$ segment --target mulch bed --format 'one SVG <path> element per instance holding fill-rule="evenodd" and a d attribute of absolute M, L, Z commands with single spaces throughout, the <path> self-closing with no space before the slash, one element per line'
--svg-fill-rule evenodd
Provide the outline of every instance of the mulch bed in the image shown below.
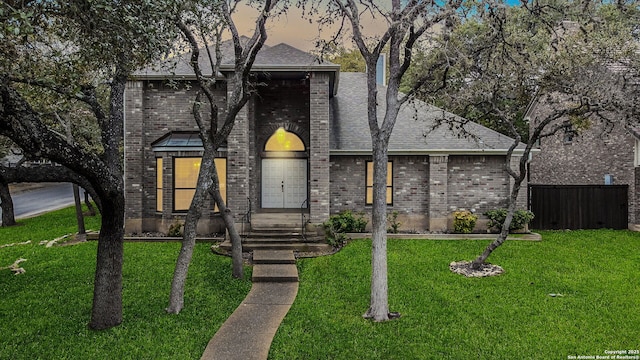
<path fill-rule="evenodd" d="M 472 262 L 468 261 L 451 262 L 449 267 L 452 272 L 468 277 L 483 277 L 496 276 L 504 273 L 504 269 L 502 267 L 488 263 L 482 264 L 479 269 L 473 269 L 471 266 Z"/>

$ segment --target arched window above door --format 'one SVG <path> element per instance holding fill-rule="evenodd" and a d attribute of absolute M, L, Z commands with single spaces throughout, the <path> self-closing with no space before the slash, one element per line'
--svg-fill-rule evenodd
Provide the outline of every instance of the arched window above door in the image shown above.
<path fill-rule="evenodd" d="M 265 151 L 267 152 L 278 151 L 276 152 L 289 151 L 305 151 L 305 146 L 303 142 L 300 137 L 293 133 L 286 130 L 282 127 L 279 127 L 267 141 L 265 145 Z"/>

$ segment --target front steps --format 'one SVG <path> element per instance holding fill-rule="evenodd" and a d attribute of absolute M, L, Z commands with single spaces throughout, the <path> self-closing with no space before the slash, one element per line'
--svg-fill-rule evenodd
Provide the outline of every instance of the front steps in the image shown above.
<path fill-rule="evenodd" d="M 252 282 L 298 282 L 298 272 L 295 263 L 295 258 L 292 250 L 253 250 L 253 264 Z"/>
<path fill-rule="evenodd" d="M 316 234 L 307 234 L 303 237 L 302 230 L 302 221 L 300 213 L 259 213 L 252 216 L 250 232 L 242 239 L 243 251 L 268 250 L 289 250 L 303 252 L 324 252 L 331 251 L 332 247 L 325 242 L 324 236 L 319 236 Z M 221 249 L 231 251 L 231 244 L 228 239 L 219 245 Z"/>

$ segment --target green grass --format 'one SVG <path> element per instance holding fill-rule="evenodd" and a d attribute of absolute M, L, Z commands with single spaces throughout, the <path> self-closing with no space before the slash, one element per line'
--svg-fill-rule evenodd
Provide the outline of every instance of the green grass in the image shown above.
<path fill-rule="evenodd" d="M 298 261 L 301 280 L 298 297 L 275 337 L 270 354 L 271 359 L 564 359 L 571 355 L 605 355 L 605 350 L 640 349 L 640 233 L 602 230 L 598 231 L 543 232 L 543 242 L 511 241 L 496 251 L 490 261 L 504 267 L 507 273 L 495 278 L 468 279 L 450 272 L 447 267 L 451 261 L 473 259 L 489 241 L 389 240 L 389 290 L 391 311 L 402 312 L 402 319 L 375 324 L 360 317 L 368 308 L 370 279 L 370 240 L 354 241 L 336 255 Z M 165 314 L 173 267 L 179 248 L 179 243 L 126 243 L 124 275 L 124 323 L 107 331 L 88 331 L 97 243 L 92 242 L 66 247 L 45 248 L 37 243 L 75 231 L 73 208 L 22 221 L 20 227 L 0 228 L 0 245 L 31 240 L 31 244 L 0 248 L 0 268 L 22 257 L 26 274 L 15 276 L 8 270 L 0 270 L 0 359 L 198 359 L 211 337 L 247 294 L 251 282 L 232 280 L 230 259 L 213 255 L 206 244 L 197 244 L 189 275 L 185 309 L 178 316 Z M 87 227 L 97 229 L 100 220 L 89 217 Z M 550 297 L 549 293 L 564 294 L 560 297 Z"/>
<path fill-rule="evenodd" d="M 20 257 L 28 260 L 20 265 L 27 270 L 25 274 L 15 276 L 8 270 L 0 270 L 0 359 L 196 359 L 201 356 L 208 341 L 248 293 L 251 285 L 249 280 L 232 280 L 230 259 L 211 254 L 208 244 L 197 244 L 190 269 L 185 296 L 185 309 L 178 315 L 169 315 L 165 313 L 173 269 L 179 249 L 179 243 L 126 243 L 123 282 L 124 321 L 122 325 L 106 331 L 91 331 L 87 327 L 90 317 L 97 242 L 89 242 L 73 246 L 45 248 L 37 243 L 76 231 L 74 213 L 72 208 L 21 221 L 20 227 L 0 228 L 0 245 L 31 240 L 32 244 L 0 248 L 0 267 L 7 266 Z M 87 228 L 98 229 L 99 219 L 87 219 Z"/>
<path fill-rule="evenodd" d="M 489 260 L 505 268 L 506 273 L 498 277 L 469 279 L 449 272 L 448 265 L 451 261 L 470 260 L 482 251 L 489 241 L 450 241 L 390 240 L 388 248 L 390 310 L 402 313 L 401 319 L 383 323 L 374 323 L 360 317 L 368 308 L 370 285 L 370 240 L 354 241 L 334 256 L 299 261 L 301 282 L 297 299 L 278 331 L 271 348 L 269 359 L 566 359 L 570 355 L 605 355 L 605 350 L 640 349 L 640 234 L 626 231 L 598 231 L 543 232 L 543 242 L 512 241 L 499 248 Z M 564 295 L 552 298 L 551 293 Z"/>

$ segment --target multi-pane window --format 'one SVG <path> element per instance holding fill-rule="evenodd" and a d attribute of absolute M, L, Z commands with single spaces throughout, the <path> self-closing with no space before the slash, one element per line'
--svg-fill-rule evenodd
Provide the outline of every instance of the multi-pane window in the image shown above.
<path fill-rule="evenodd" d="M 187 211 L 195 193 L 201 162 L 201 158 L 188 158 L 174 158 L 174 174 L 173 178 L 174 182 L 174 192 L 173 211 Z M 220 190 L 224 201 L 226 202 L 226 158 L 215 158 L 215 162 L 220 183 Z"/>
<path fill-rule="evenodd" d="M 163 211 L 163 158 L 156 158 L 156 211 L 161 212 Z"/>
<path fill-rule="evenodd" d="M 373 162 L 369 160 L 366 164 L 366 204 L 369 205 L 373 204 Z M 392 204 L 393 185 L 392 181 L 393 177 L 393 170 L 392 161 L 387 163 L 386 200 L 386 204 Z"/>

